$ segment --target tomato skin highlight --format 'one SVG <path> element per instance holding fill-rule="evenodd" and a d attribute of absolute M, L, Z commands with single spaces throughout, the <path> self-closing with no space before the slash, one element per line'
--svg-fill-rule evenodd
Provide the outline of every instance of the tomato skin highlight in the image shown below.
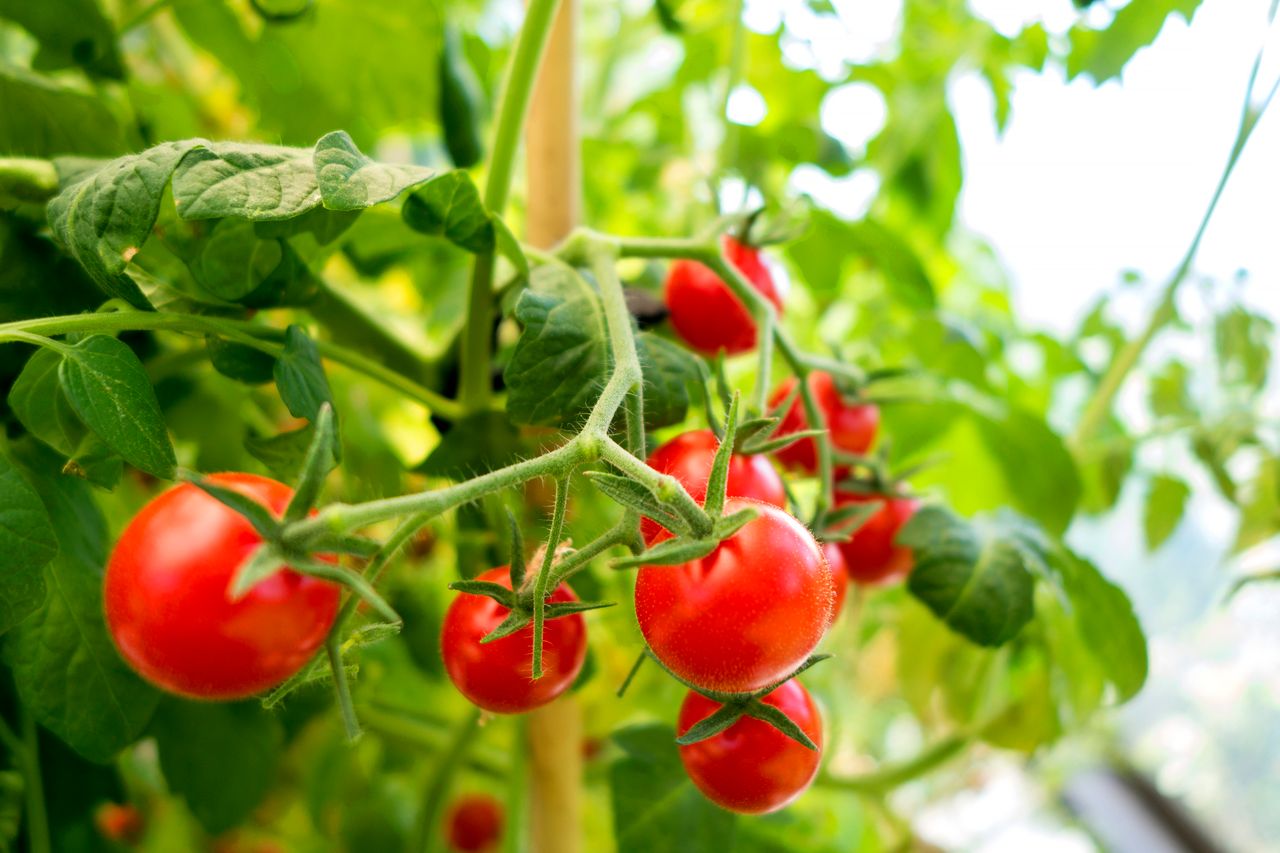
<path fill-rule="evenodd" d="M 807 382 L 817 404 L 834 448 L 856 454 L 865 454 L 874 443 L 880 422 L 880 412 L 876 405 L 869 403 L 850 403 L 841 393 L 830 374 L 822 371 L 813 371 L 808 375 Z M 773 454 L 783 465 L 813 473 L 817 472 L 817 446 L 814 438 L 804 438 L 778 450 Z M 810 429 L 803 401 L 798 396 L 783 416 L 775 433 L 779 437 Z M 789 377 L 774 393 L 770 401 L 771 407 L 779 404 L 792 392 L 797 380 Z"/>
<path fill-rule="evenodd" d="M 678 566 L 644 566 L 637 573 L 635 592 L 636 615 L 642 632 L 652 651 L 671 671 L 688 682 L 707 689 L 726 692 L 746 692 L 761 689 L 793 672 L 818 644 L 830 622 L 834 593 L 831 575 L 816 541 L 805 527 L 782 509 L 756 501 L 734 498 L 727 501 L 726 513 L 752 507 L 760 514 L 706 557 Z"/>
<path fill-rule="evenodd" d="M 687 773 L 697 788 L 710 800 L 730 811 L 747 814 L 763 814 L 779 810 L 792 802 L 810 785 L 817 774 L 822 754 L 823 738 L 821 717 L 815 702 L 803 685 L 794 679 L 784 683 L 762 699 L 764 703 L 779 708 L 819 747 L 812 750 L 788 737 L 767 723 L 745 716 L 724 731 L 705 740 L 679 747 L 681 759 Z M 695 724 L 718 710 L 720 704 L 694 691 L 689 691 L 679 711 L 677 731 L 681 736 Z"/>
<path fill-rule="evenodd" d="M 911 549 L 893 542 L 901 528 L 914 514 L 919 507 L 919 501 L 908 497 L 836 492 L 836 506 L 876 501 L 883 502 L 881 508 L 869 517 L 853 534 L 849 541 L 839 544 L 850 579 L 859 584 L 889 584 L 904 579 L 913 568 L 914 556 Z"/>
<path fill-rule="evenodd" d="M 323 643 L 336 617 L 340 596 L 339 585 L 284 569 L 256 583 L 240 601 L 231 601 L 228 589 L 237 570 L 263 540 L 246 519 L 194 485 L 182 483 L 151 500 L 126 526 L 108 562 L 103 586 L 107 625 L 122 658 L 145 679 L 167 691 L 194 699 L 227 700 L 249 697 L 276 686 L 298 671 Z M 289 486 L 253 474 L 225 473 L 208 476 L 209 482 L 240 492 L 281 516 L 293 493 Z"/>
<path fill-rule="evenodd" d="M 533 625 L 529 625 L 506 637 L 484 644 L 479 641 L 504 621 L 510 610 L 487 596 L 461 593 L 451 602 L 444 619 L 442 633 L 442 652 L 446 671 L 457 689 L 476 706 L 494 713 L 513 714 L 525 712 L 549 703 L 570 687 L 582 668 L 586 655 L 586 627 L 582 615 L 576 614 L 544 621 L 543 676 L 535 681 L 532 677 Z M 476 578 L 511 588 L 509 569 L 504 566 L 489 570 Z M 577 601 L 577 597 L 562 583 L 547 599 L 549 603 Z"/>
<path fill-rule="evenodd" d="M 648 466 L 677 479 L 695 501 L 702 504 L 705 499 L 710 472 L 720 442 L 710 430 L 693 430 L 678 435 L 658 447 L 647 459 Z M 785 508 L 787 498 L 781 477 L 768 459 L 760 455 L 732 454 L 730 461 L 726 491 L 728 496 L 754 499 Z M 651 545 L 664 535 L 664 529 L 651 519 L 641 518 L 641 531 L 646 544 Z"/>
<path fill-rule="evenodd" d="M 496 849 L 501 839 L 505 821 L 503 804 L 491 795 L 479 793 L 461 795 L 450 808 L 445 820 L 446 834 L 450 849 L 464 853 L 482 853 Z"/>
<path fill-rule="evenodd" d="M 686 343 L 703 354 L 712 355 L 723 349 L 729 355 L 747 352 L 756 346 L 756 327 L 750 312 L 725 282 L 709 268 L 697 261 L 679 260 L 672 264 L 665 286 L 665 297 L 672 326 Z M 723 243 L 728 260 L 754 288 L 771 301 L 780 313 L 783 308 L 780 294 L 771 274 L 757 249 L 726 236 Z"/>
<path fill-rule="evenodd" d="M 842 613 L 850 581 L 848 566 L 837 542 L 827 542 L 822 544 L 822 551 L 832 578 L 834 594 L 831 622 L 834 623 Z"/>

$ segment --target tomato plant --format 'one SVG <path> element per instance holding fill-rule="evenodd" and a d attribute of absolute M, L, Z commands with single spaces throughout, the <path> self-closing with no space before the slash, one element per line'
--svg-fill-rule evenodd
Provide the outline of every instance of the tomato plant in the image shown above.
<path fill-rule="evenodd" d="M 1001 124 L 1015 79 L 1050 68 L 1107 80 L 1176 3 L 1081 15 L 1051 39 L 1039 23 L 998 28 L 968 5 L 908 0 L 891 44 L 857 62 L 819 63 L 804 34 L 845 26 L 839 4 L 793 3 L 774 25 L 734 3 L 344 3 L 337 0 L 51 0 L 0 4 L 0 709 L 0 850 L 96 850 L 120 840 L 146 850 L 424 850 L 448 838 L 456 848 L 661 851 L 906 849 L 925 803 L 981 776 L 985 761 L 1040 754 L 1138 693 L 1147 678 L 1147 641 L 1127 594 L 1084 554 L 1077 532 L 1086 516 L 1117 518 L 1121 493 L 1142 494 L 1145 543 L 1160 548 L 1188 506 L 1188 473 L 1150 469 L 1150 436 L 1179 436 L 1201 474 L 1236 508 L 1240 549 L 1276 535 L 1276 451 L 1253 411 L 1266 380 L 1272 327 L 1244 301 L 1218 307 L 1204 329 L 1178 314 L 1177 292 L 1193 273 L 1198 237 L 1137 337 L 1100 307 L 1069 334 L 1028 327 L 998 276 L 1000 255 L 955 214 L 964 176 L 950 90 L 957 79 L 987 83 Z M 1147 346 L 1172 328 L 1212 337 L 1213 383 Z M 884 100 L 885 126 L 862 146 L 831 122 L 856 91 Z M 1266 103 L 1251 88 L 1224 182 Z M 875 195 L 852 217 L 845 190 L 866 184 Z"/>

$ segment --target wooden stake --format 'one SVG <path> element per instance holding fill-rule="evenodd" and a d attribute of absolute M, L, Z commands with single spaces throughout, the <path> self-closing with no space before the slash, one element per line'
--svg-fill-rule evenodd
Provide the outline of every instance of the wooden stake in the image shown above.
<path fill-rule="evenodd" d="M 575 78 L 577 0 L 562 0 L 533 92 L 526 133 L 527 169 L 527 240 L 538 248 L 550 248 L 567 236 L 581 221 L 581 170 L 578 125 L 578 89 Z M 580 853 L 582 849 L 582 712 L 573 696 L 566 696 L 528 716 L 531 853 Z"/>

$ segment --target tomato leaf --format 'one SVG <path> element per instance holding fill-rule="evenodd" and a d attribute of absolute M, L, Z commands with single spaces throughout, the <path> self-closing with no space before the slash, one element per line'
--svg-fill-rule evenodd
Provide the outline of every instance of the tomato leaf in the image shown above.
<path fill-rule="evenodd" d="M 158 710 L 148 732 L 156 738 L 161 770 L 170 790 L 182 797 L 199 822 L 211 833 L 220 833 L 244 821 L 272 787 L 283 751 L 284 733 L 279 717 L 265 711 L 257 702 L 219 703 L 192 702 L 168 696 Z"/>
<path fill-rule="evenodd" d="M 657 496 L 641 483 L 630 478 L 597 471 L 589 471 L 584 474 L 598 489 L 621 505 L 633 509 L 677 534 L 688 534 L 691 530 L 684 518 L 664 505 Z"/>
<path fill-rule="evenodd" d="M 1190 490 L 1186 483 L 1179 479 L 1163 475 L 1159 475 L 1151 478 L 1147 495 L 1143 522 L 1147 548 L 1151 551 L 1158 549 L 1174 532 L 1182 518 L 1185 507 L 1190 495 Z"/>
<path fill-rule="evenodd" d="M 252 143 L 218 142 L 193 148 L 182 157 L 173 174 L 173 200 L 179 214 L 183 219 L 194 220 L 233 217 L 249 220 L 269 220 L 288 219 L 309 211 L 321 202 L 310 149 Z"/>
<path fill-rule="evenodd" d="M 649 430 L 681 422 L 687 415 L 690 402 L 689 388 L 702 385 L 702 368 L 696 356 L 672 342 L 648 332 L 635 335 L 635 343 L 644 381 L 644 423 Z"/>
<path fill-rule="evenodd" d="M 161 479 L 173 479 L 176 459 L 159 404 L 146 372 L 135 354 L 126 344 L 106 335 L 94 335 L 63 351 L 65 356 L 59 368 L 61 383 L 73 408 L 84 423 L 112 449 L 132 465 Z"/>
<path fill-rule="evenodd" d="M 335 428 L 335 418 L 331 404 L 325 402 L 320 405 L 315 423 L 314 435 L 305 455 L 296 490 L 284 513 L 283 520 L 286 524 L 302 520 L 316 504 L 327 476 L 338 464 L 332 452 L 337 443 Z"/>
<path fill-rule="evenodd" d="M 57 475 L 57 463 L 44 451 L 32 446 L 30 454 L 33 483 L 52 521 L 59 548 L 57 556 L 43 568 L 48 594 L 39 608 L 5 635 L 0 653 L 11 670 L 20 699 L 40 723 L 92 762 L 107 762 L 139 736 L 152 716 L 160 694 L 134 674 L 117 654 L 105 624 L 102 591 L 102 568 L 107 561 L 107 526 L 92 499 L 90 487 L 82 481 Z"/>
<path fill-rule="evenodd" d="M 1119 700 L 1123 701 L 1135 695 L 1145 682 L 1148 671 L 1148 656 L 1146 638 L 1130 601 L 1122 589 L 1105 578 L 1092 563 L 1063 549 L 1052 562 L 1062 588 L 1070 603 L 1070 611 L 1076 623 L 1079 635 L 1110 683 L 1114 685 Z"/>
<path fill-rule="evenodd" d="M 247 345 L 225 340 L 214 335 L 207 335 L 206 346 L 212 366 L 224 376 L 252 385 L 257 385 L 272 381 L 274 374 L 275 357 L 267 353 Z"/>
<path fill-rule="evenodd" d="M 281 240 L 260 238 L 252 222 L 241 219 L 222 219 L 213 226 L 212 230 L 202 242 L 200 253 L 190 265 L 192 274 L 200 285 L 213 296 L 229 302 L 241 302 L 255 293 L 285 261 L 285 252 Z"/>
<path fill-rule="evenodd" d="M 998 529 L 981 532 L 974 526 L 940 507 L 924 507 L 917 512 L 898 534 L 896 542 L 915 551 L 915 566 L 908 580 L 908 590 L 954 630 L 980 645 L 998 646 L 1012 638 L 1031 619 L 1033 579 L 1029 566 L 1031 551 L 1018 536 L 1006 534 Z"/>
<path fill-rule="evenodd" d="M 450 171 L 432 178 L 422 187 L 406 198 L 402 210 L 403 219 L 411 228 L 425 234 L 443 237 L 459 247 L 473 253 L 485 253 L 493 251 L 496 245 L 496 235 L 493 223 L 469 174 L 462 171 Z"/>
<path fill-rule="evenodd" d="M 284 350 L 276 361 L 274 371 L 276 383 L 282 399 L 292 415 L 315 422 L 321 406 L 327 403 L 332 406 L 332 394 L 317 347 L 302 327 L 295 324 L 287 327 Z"/>
<path fill-rule="evenodd" d="M 625 754 L 610 766 L 609 775 L 616 846 L 620 850 L 678 850 L 684 853 L 720 853 L 731 848 L 737 818 L 731 813 L 715 806 L 698 792 L 684 771 L 675 742 L 675 733 L 668 725 L 646 724 L 622 729 L 614 734 L 614 739 Z"/>
<path fill-rule="evenodd" d="M 47 511 L 38 494 L 27 481 L 20 470 L 4 452 L 0 452 L 0 634 L 4 633 L 36 610 L 45 599 L 46 589 L 43 569 L 58 554 L 58 542 Z"/>
<path fill-rule="evenodd" d="M 349 135 L 343 131 L 335 131 L 324 136 L 316 144 L 314 151 L 314 167 L 323 205 L 330 210 L 343 211 L 359 210 L 393 199 L 405 190 L 428 181 L 436 174 L 434 170 L 422 166 L 377 163 L 360 152 Z"/>
<path fill-rule="evenodd" d="M 263 437 L 250 435 L 245 439 L 244 444 L 248 453 L 260 462 L 274 475 L 279 479 L 286 482 L 295 480 L 300 472 L 314 433 L 314 427 L 309 424 L 301 428 L 272 436 Z"/>

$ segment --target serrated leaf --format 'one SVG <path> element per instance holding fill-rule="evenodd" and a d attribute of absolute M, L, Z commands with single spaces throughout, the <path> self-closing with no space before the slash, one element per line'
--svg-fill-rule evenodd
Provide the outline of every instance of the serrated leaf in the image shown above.
<path fill-rule="evenodd" d="M 515 310 L 515 318 L 524 327 L 503 375 L 508 392 L 507 412 L 513 422 L 520 424 L 557 426 L 578 420 L 595 402 L 608 367 L 607 328 L 597 292 L 580 276 L 565 267 L 546 265 L 533 270 L 529 287 L 522 293 Z"/>
<path fill-rule="evenodd" d="M 620 730 L 612 736 L 625 754 L 610 766 L 609 775 L 616 847 L 620 850 L 677 851 L 684 853 L 722 853 L 732 847 L 737 818 L 734 814 L 713 805 L 694 787 L 683 767 L 675 740 L 675 733 L 668 725 L 646 724 Z"/>
<path fill-rule="evenodd" d="M 162 479 L 173 479 L 176 460 L 160 406 L 145 370 L 135 354 L 126 344 L 106 335 L 94 335 L 63 351 L 64 358 L 59 368 L 61 384 L 78 417 L 111 448 L 133 466 Z"/>
<path fill-rule="evenodd" d="M 263 384 L 274 379 L 275 356 L 247 345 L 228 341 L 213 335 L 207 335 L 206 346 L 212 366 L 223 375 L 244 383 L 254 385 Z"/>
<path fill-rule="evenodd" d="M 1159 475 L 1151 478 L 1147 495 L 1144 516 L 1144 531 L 1148 550 L 1153 551 L 1159 548 L 1173 533 L 1181 519 L 1191 491 L 1186 483 L 1179 479 L 1163 475 Z"/>
<path fill-rule="evenodd" d="M 384 164 L 373 161 L 360 152 L 349 135 L 343 131 L 335 131 L 321 138 L 314 148 L 314 167 L 323 205 L 328 209 L 340 211 L 360 210 L 395 198 L 403 191 L 423 183 L 435 176 L 435 171 L 425 167 L 408 164 Z"/>
<path fill-rule="evenodd" d="M 332 394 L 317 347 L 303 328 L 295 324 L 287 327 L 284 350 L 275 362 L 274 375 L 282 399 L 292 415 L 314 422 L 322 405 L 326 403 L 332 405 Z"/>
<path fill-rule="evenodd" d="M 981 537 L 974 526 L 939 507 L 926 507 L 919 510 L 897 535 L 896 542 L 914 549 L 915 566 L 908 579 L 908 590 L 954 630 L 980 645 L 999 646 L 1015 636 L 1031 617 L 1033 583 L 1026 554 L 1021 544 L 992 531 Z"/>
<path fill-rule="evenodd" d="M 142 309 L 151 307 L 136 285 L 123 271 L 145 242 L 156 220 L 165 188 L 180 159 L 204 141 L 186 140 L 160 145 L 139 154 L 118 158 L 85 175 L 54 198 L 48 205 L 49 221 L 55 235 L 98 285 L 108 293 Z"/>
<path fill-rule="evenodd" d="M 0 452 L 0 634 L 4 633 L 35 611 L 45 599 L 46 589 L 43 568 L 58 554 L 58 542 L 47 511 L 38 494 L 27 481 L 20 470 L 4 452 Z"/>
<path fill-rule="evenodd" d="M 249 220 L 275 220 L 296 217 L 317 206 L 320 200 L 311 150 L 254 143 L 218 142 L 192 149 L 182 158 L 173 174 L 173 196 L 175 207 L 182 218 L 192 220 L 232 217 Z"/>
<path fill-rule="evenodd" d="M 283 749 L 284 731 L 279 718 L 265 711 L 258 702 L 216 703 L 193 702 L 168 696 L 161 705 L 149 729 L 156 740 L 161 770 L 171 791 L 184 799 L 192 813 L 210 833 L 220 833 L 244 821 L 272 788 Z"/>
<path fill-rule="evenodd" d="M 102 592 L 102 571 L 107 559 L 107 529 L 85 482 L 57 475 L 57 464 L 45 450 L 30 452 L 32 482 L 52 521 L 60 552 L 43 570 L 48 593 L 41 607 L 5 635 L 0 653 L 11 670 L 20 699 L 37 721 L 89 760 L 106 763 L 141 734 L 155 709 L 159 694 L 130 670 L 117 654 L 105 625 Z"/>
<path fill-rule="evenodd" d="M 687 415 L 690 402 L 689 388 L 698 386 L 702 381 L 702 369 L 696 357 L 687 350 L 648 331 L 635 335 L 636 352 L 640 362 L 644 381 L 644 421 L 648 430 L 682 422 Z"/>
<path fill-rule="evenodd" d="M 463 171 L 450 171 L 432 178 L 422 187 L 406 198 L 402 210 L 403 219 L 411 228 L 425 234 L 443 237 L 463 249 L 473 253 L 484 253 L 493 251 L 496 245 L 495 227 L 469 174 Z"/>

